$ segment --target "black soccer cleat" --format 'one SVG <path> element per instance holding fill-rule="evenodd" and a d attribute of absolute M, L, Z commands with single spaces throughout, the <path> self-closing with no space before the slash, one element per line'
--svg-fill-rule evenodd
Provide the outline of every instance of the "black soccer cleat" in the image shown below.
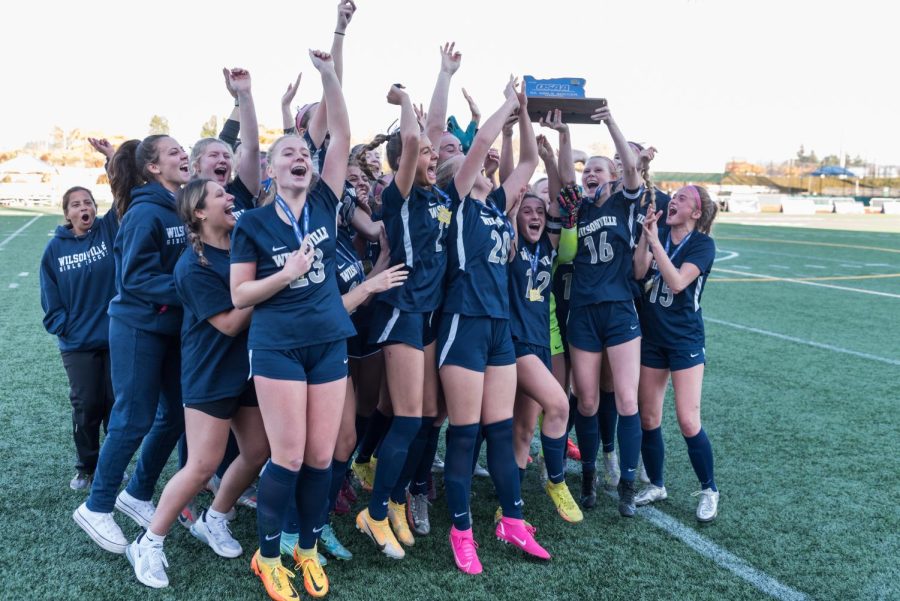
<path fill-rule="evenodd" d="M 618 509 L 621 516 L 626 517 L 633 517 L 636 511 L 635 498 L 636 490 L 634 481 L 628 481 L 621 479 L 617 488 L 619 496 Z"/>
<path fill-rule="evenodd" d="M 595 507 L 597 502 L 596 485 L 596 470 L 583 470 L 582 477 L 582 486 L 580 499 L 580 503 L 583 508 L 588 509 Z"/>

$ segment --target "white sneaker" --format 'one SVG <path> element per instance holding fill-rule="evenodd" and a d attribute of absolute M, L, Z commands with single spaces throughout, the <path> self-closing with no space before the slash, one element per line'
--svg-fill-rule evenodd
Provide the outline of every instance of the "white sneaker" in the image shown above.
<path fill-rule="evenodd" d="M 137 539 L 127 547 L 125 554 L 128 560 L 133 566 L 135 575 L 140 582 L 152 588 L 165 588 L 170 584 L 165 569 L 169 568 L 162 544 L 140 544 Z"/>
<path fill-rule="evenodd" d="M 432 464 L 432 472 L 439 473 L 444 471 L 445 464 L 443 460 L 436 454 Z"/>
<path fill-rule="evenodd" d="M 638 480 L 645 484 L 650 484 L 651 482 L 643 462 L 642 457 L 639 458 L 638 473 Z"/>
<path fill-rule="evenodd" d="M 665 487 L 660 487 L 656 486 L 651 483 L 638 492 L 635 498 L 635 506 L 644 506 L 659 501 L 667 499 L 667 491 Z"/>
<path fill-rule="evenodd" d="M 620 469 L 617 455 L 615 451 L 603 453 L 603 474 L 604 486 L 608 491 L 616 490 L 620 479 Z"/>
<path fill-rule="evenodd" d="M 205 511 L 198 520 L 191 526 L 190 531 L 193 536 L 210 546 L 217 555 L 227 558 L 236 558 L 242 554 L 242 548 L 239 542 L 232 536 L 226 519 L 211 519 Z"/>
<path fill-rule="evenodd" d="M 150 501 L 142 501 L 135 498 L 124 490 L 118 496 L 115 503 L 115 508 L 136 522 L 143 530 L 148 530 L 155 512 L 155 505 Z"/>
<path fill-rule="evenodd" d="M 485 468 L 478 462 L 475 466 L 473 473 L 474 476 L 481 477 L 490 477 L 489 471 Z"/>
<path fill-rule="evenodd" d="M 73 519 L 90 537 L 94 542 L 107 551 L 117 554 L 124 554 L 128 546 L 128 542 L 114 518 L 112 513 L 103 513 L 91 511 L 87 508 L 86 503 L 82 503 L 73 514 Z"/>
<path fill-rule="evenodd" d="M 700 500 L 697 508 L 696 515 L 698 521 L 703 522 L 711 522 L 717 517 L 718 509 L 719 495 L 719 491 L 714 491 L 710 488 L 692 493 L 692 496 L 700 496 Z"/>

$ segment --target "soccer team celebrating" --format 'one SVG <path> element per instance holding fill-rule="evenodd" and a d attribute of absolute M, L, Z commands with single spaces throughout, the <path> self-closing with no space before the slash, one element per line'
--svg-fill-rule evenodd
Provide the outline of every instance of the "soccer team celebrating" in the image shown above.
<path fill-rule="evenodd" d="M 716 253 L 710 230 L 717 208 L 704 188 L 688 184 L 670 198 L 653 186 L 648 170 L 656 150 L 628 142 L 605 105 L 590 118 L 606 125 L 617 150 L 614 158 L 590 156 L 578 183 L 569 131 L 558 110 L 549 112 L 539 124 L 558 133 L 558 150 L 531 126 L 524 86 L 509 78 L 501 105 L 483 121 L 467 93 L 474 120 L 465 131 L 446 113 L 450 84 L 462 61 L 452 43 L 441 47 L 439 76 L 426 112 L 399 83 L 389 87 L 387 102 L 399 108 L 399 127 L 351 149 L 350 121 L 342 90 L 344 36 L 357 8 L 352 0 L 340 0 L 331 52 L 309 52 L 324 89 L 320 102 L 289 113 L 300 79 L 282 97 L 285 132 L 262 155 L 249 73 L 241 68 L 223 72 L 236 107 L 219 138 L 200 139 L 189 154 L 168 134 L 127 141 L 115 150 L 104 140 L 90 140 L 106 157 L 114 207 L 101 218 L 89 189 L 72 187 L 63 197 L 64 218 L 41 261 L 41 287 L 45 329 L 56 336 L 69 380 L 78 463 L 70 487 L 90 491 L 72 518 L 102 549 L 127 556 L 139 581 L 156 589 L 169 585 L 164 540 L 177 521 L 221 557 L 238 558 L 244 550 L 228 529 L 237 503 L 256 507 L 258 546 L 249 564 L 273 600 L 298 599 L 299 575 L 309 596 L 322 597 L 329 591 L 325 557 L 352 559 L 329 523 L 357 500 L 356 481 L 370 496 L 354 524 L 384 555 L 401 560 L 430 529 L 429 512 L 440 432 L 447 422 L 443 471 L 451 554 L 460 572 L 481 573 L 470 509 L 472 479 L 483 444 L 497 499 L 494 532 L 499 539 L 545 561 L 551 557 L 524 516 L 521 488 L 537 426 L 546 491 L 561 518 L 576 524 L 597 502 L 597 484 L 618 492 L 618 513 L 633 517 L 638 506 L 666 499 L 661 418 L 666 387 L 672 379 L 676 413 L 701 490 L 697 519 L 711 522 L 719 512 L 711 446 L 699 418 L 705 358 L 701 295 Z M 580 454 L 582 481 L 578 503 L 566 485 L 566 457 Z M 177 446 L 180 468 L 152 503 L 160 474 Z M 112 516 L 116 508 L 144 529 L 129 543 Z M 215 492 L 211 506 L 198 512 L 194 499 L 206 487 Z M 541 162 L 547 177 L 530 183 Z M 124 472 L 137 452 L 137 465 L 130 477 Z M 382 173 L 381 146 L 391 172 Z M 646 486 L 635 486 L 645 468 Z M 574 425 L 577 447 L 568 438 Z"/>

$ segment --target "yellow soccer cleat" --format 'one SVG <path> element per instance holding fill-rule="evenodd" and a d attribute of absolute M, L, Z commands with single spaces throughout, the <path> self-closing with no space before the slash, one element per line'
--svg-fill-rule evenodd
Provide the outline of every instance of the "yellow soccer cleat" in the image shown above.
<path fill-rule="evenodd" d="M 267 560 L 261 557 L 258 549 L 251 561 L 251 571 L 260 578 L 270 598 L 276 601 L 298 601 L 300 598 L 291 581 L 295 577 L 293 573 L 282 565 L 279 559 L 275 561 Z"/>
<path fill-rule="evenodd" d="M 408 547 L 415 545 L 415 540 L 408 524 L 407 517 L 406 504 L 399 504 L 389 500 L 387 513 L 389 522 L 397 539 L 404 545 Z"/>
<path fill-rule="evenodd" d="M 565 481 L 556 484 L 548 480 L 544 487 L 553 502 L 559 515 L 566 521 L 572 523 L 577 523 L 583 521 L 583 514 L 571 494 L 567 486 Z"/>
<path fill-rule="evenodd" d="M 368 509 L 365 509 L 356 516 L 356 528 L 367 535 L 375 544 L 377 548 L 389 557 L 396 559 L 401 559 L 405 556 L 405 552 L 392 531 L 388 519 L 377 521 L 370 517 Z"/>
<path fill-rule="evenodd" d="M 327 576 L 319 560 L 319 555 L 316 547 L 310 550 L 305 550 L 295 546 L 293 555 L 296 562 L 295 571 L 302 572 L 304 581 L 304 586 L 308 594 L 315 598 L 320 598 L 326 596 L 329 591 L 329 584 Z"/>
<path fill-rule="evenodd" d="M 354 460 L 351 465 L 351 470 L 358 480 L 363 490 L 371 492 L 372 491 L 375 477 L 375 471 L 377 464 L 377 459 L 373 456 L 368 463 L 358 463 Z"/>

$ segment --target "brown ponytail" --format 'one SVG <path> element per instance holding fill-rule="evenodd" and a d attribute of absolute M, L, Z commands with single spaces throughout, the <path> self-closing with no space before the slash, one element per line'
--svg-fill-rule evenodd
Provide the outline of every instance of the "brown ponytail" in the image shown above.
<path fill-rule="evenodd" d="M 703 187 L 694 185 L 694 187 L 697 191 L 701 201 L 701 215 L 697 222 L 696 227 L 701 233 L 709 235 L 711 230 L 712 225 L 718 213 L 718 206 L 711 198 L 707 190 Z"/>
<path fill-rule="evenodd" d="M 366 153 L 377 148 L 388 141 L 387 157 L 389 165 L 395 173 L 399 168 L 399 162 L 400 152 L 402 148 L 400 144 L 400 137 L 398 133 L 396 134 L 379 134 L 370 142 L 360 148 L 356 154 L 356 161 L 361 170 L 369 180 L 374 182 L 377 178 L 372 171 L 366 160 Z M 391 149 L 391 141 L 396 138 L 396 148 Z"/>
<path fill-rule="evenodd" d="M 200 264 L 205 267 L 210 264 L 204 254 L 204 246 L 200 235 L 202 222 L 195 214 L 196 210 L 205 208 L 205 202 L 207 194 L 207 185 L 211 180 L 201 178 L 192 180 L 180 190 L 177 199 L 176 209 L 179 216 L 185 224 L 187 231 L 187 237 L 194 253 L 198 256 Z"/>

